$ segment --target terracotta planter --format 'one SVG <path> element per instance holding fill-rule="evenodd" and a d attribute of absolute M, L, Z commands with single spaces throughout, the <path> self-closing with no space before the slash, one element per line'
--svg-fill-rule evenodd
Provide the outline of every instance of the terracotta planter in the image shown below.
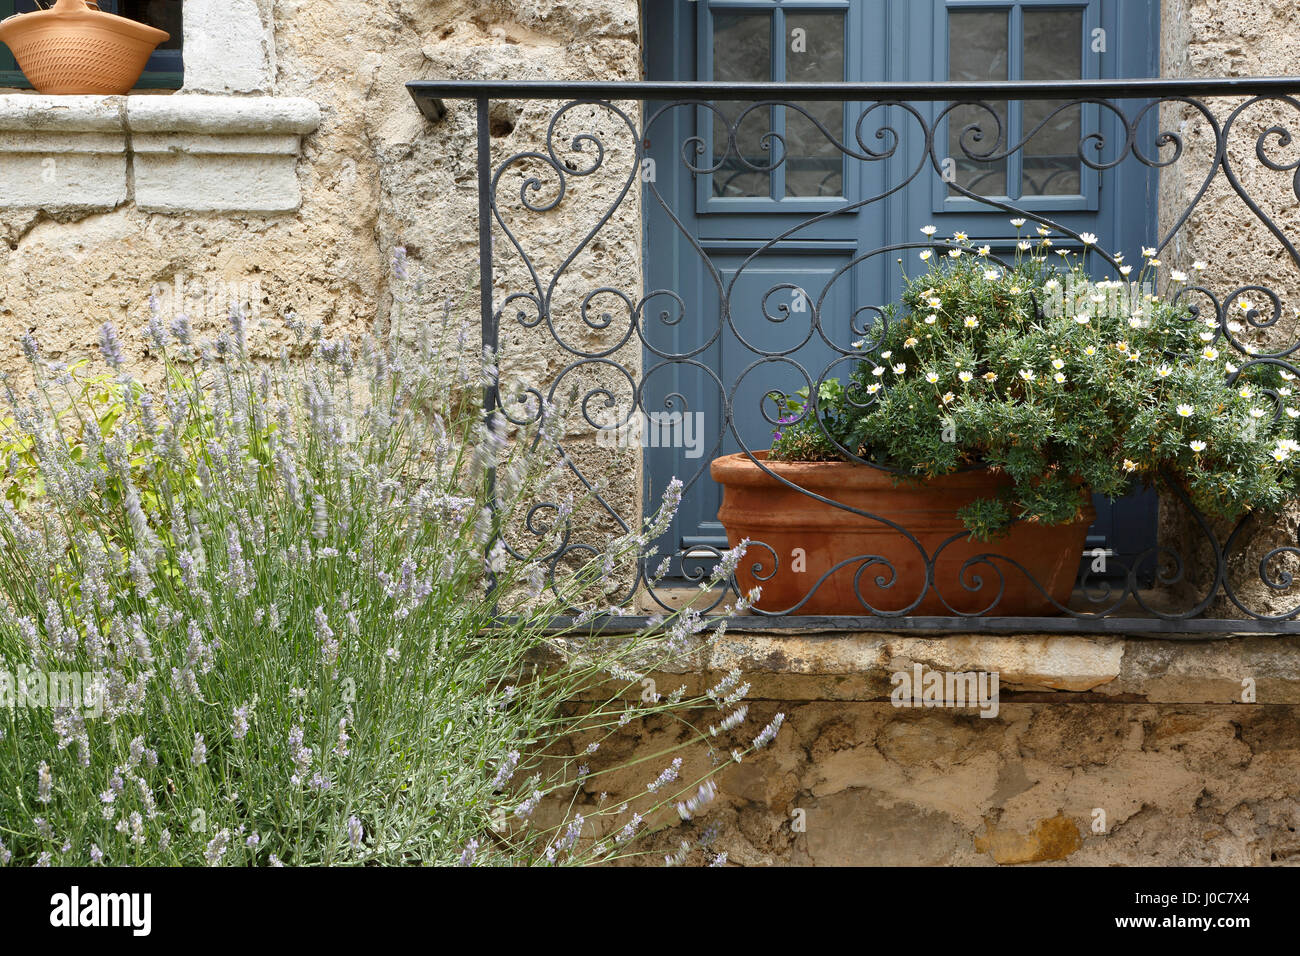
<path fill-rule="evenodd" d="M 19 14 L 0 21 L 0 41 L 9 46 L 20 68 L 37 91 L 46 94 L 86 94 L 109 95 L 125 94 L 136 84 L 154 48 L 170 38 L 166 32 L 144 24 L 93 9 L 83 0 L 58 0 L 52 9 Z"/>
<path fill-rule="evenodd" d="M 1059 605 L 1068 603 L 1077 574 L 1088 528 L 1096 516 L 1090 502 L 1085 505 L 1082 521 L 1053 527 L 1018 522 L 1009 535 L 991 542 L 972 542 L 955 512 L 972 500 L 993 495 L 1009 479 L 984 470 L 895 485 L 892 474 L 857 464 L 765 462 L 770 470 L 806 490 L 884 518 L 909 531 L 930 556 L 938 552 L 933 585 L 924 593 L 926 558 L 907 536 L 885 523 L 824 504 L 771 478 L 742 453 L 713 460 L 711 476 L 725 487 L 719 515 L 732 547 L 744 537 L 770 546 L 776 553 L 776 572 L 771 551 L 753 543 L 736 572 L 741 588 L 762 585 L 760 610 L 790 610 L 810 592 L 820 577 L 842 560 L 874 554 L 893 564 L 869 563 L 853 561 L 833 573 L 794 614 L 870 614 L 854 591 L 855 574 L 862 599 L 879 612 L 901 611 L 921 599 L 908 613 L 917 616 L 988 613 L 1004 616 L 1041 616 L 1060 612 L 1016 565 L 996 557 L 961 570 L 965 561 L 981 554 L 998 554 L 1021 564 Z M 766 451 L 754 454 L 765 461 Z"/>

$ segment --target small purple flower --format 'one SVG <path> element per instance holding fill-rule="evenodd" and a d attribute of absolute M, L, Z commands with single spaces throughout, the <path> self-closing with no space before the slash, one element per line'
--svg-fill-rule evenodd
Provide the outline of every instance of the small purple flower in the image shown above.
<path fill-rule="evenodd" d="M 120 339 L 114 325 L 110 322 L 105 322 L 101 328 L 100 339 L 100 351 L 105 361 L 116 370 L 120 369 L 125 362 Z"/>
<path fill-rule="evenodd" d="M 459 865 L 463 867 L 472 866 L 475 860 L 479 844 L 477 840 L 471 839 L 467 844 L 462 852 L 459 861 Z"/>

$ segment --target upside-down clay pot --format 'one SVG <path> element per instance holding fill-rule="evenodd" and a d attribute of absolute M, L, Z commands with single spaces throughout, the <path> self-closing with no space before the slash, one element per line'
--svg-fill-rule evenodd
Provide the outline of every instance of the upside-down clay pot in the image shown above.
<path fill-rule="evenodd" d="M 51 9 L 17 14 L 0 22 L 0 41 L 9 46 L 20 68 L 38 92 L 46 94 L 76 94 L 117 95 L 127 93 L 140 77 L 153 50 L 170 35 L 156 28 L 92 8 L 83 0 L 58 0 Z"/>
<path fill-rule="evenodd" d="M 897 484 L 892 473 L 853 463 L 768 462 L 764 451 L 753 453 L 772 472 L 801 489 L 874 515 L 873 519 L 826 504 L 778 481 L 742 452 L 713 460 L 711 476 L 725 488 L 718 516 L 733 548 L 745 537 L 752 541 L 735 574 L 741 590 L 762 586 L 758 609 L 806 614 L 864 615 L 905 610 L 916 617 L 990 613 L 1002 616 L 1056 615 L 1069 600 L 1095 510 L 1081 490 L 1080 520 L 1055 527 L 1017 521 L 1008 535 L 988 542 L 971 541 L 956 511 L 975 499 L 991 497 L 1011 482 L 1005 475 L 980 470 Z M 925 588 L 927 556 L 936 556 L 931 587 Z M 824 574 L 845 560 L 846 564 L 817 585 Z"/>

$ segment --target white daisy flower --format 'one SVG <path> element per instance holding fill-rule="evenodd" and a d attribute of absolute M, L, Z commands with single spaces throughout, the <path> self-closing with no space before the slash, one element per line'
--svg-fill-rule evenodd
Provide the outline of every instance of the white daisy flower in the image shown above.
<path fill-rule="evenodd" d="M 1094 245 L 1098 242 L 1097 235 L 1087 232 L 1080 234 L 1080 240 L 1085 246 Z"/>
<path fill-rule="evenodd" d="M 1177 416 L 1186 418 L 1191 417 L 1194 413 L 1194 407 L 1189 404 L 1179 404 L 1176 408 Z"/>
<path fill-rule="evenodd" d="M 978 319 L 974 316 L 967 316 L 964 321 L 965 328 L 976 328 L 979 324 Z"/>
<path fill-rule="evenodd" d="M 968 383 L 972 380 L 973 376 L 972 372 L 966 371 L 961 371 L 958 376 L 959 380 L 964 383 Z"/>
<path fill-rule="evenodd" d="M 923 261 L 928 261 L 932 256 L 932 250 L 924 250 L 919 253 L 919 258 Z"/>
<path fill-rule="evenodd" d="M 1195 439 L 1188 443 L 1191 450 L 1198 453 L 1204 450 L 1207 446 L 1203 440 Z"/>
<path fill-rule="evenodd" d="M 933 236 L 937 231 L 937 227 L 933 225 L 928 225 L 921 227 L 920 231 L 927 237 Z"/>
<path fill-rule="evenodd" d="M 926 373 L 925 378 L 928 383 L 933 384 L 937 383 L 939 377 L 937 373 L 933 371 Z"/>

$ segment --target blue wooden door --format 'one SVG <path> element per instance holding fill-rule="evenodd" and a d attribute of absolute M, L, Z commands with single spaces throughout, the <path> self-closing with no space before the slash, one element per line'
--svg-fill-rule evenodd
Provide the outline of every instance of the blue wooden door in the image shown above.
<path fill-rule="evenodd" d="M 670 442 L 646 449 L 646 502 L 652 506 L 672 476 L 688 481 L 688 494 L 661 552 L 725 546 L 725 535 L 716 518 L 721 492 L 708 476 L 708 461 L 719 454 L 768 447 L 778 408 L 773 396 L 824 378 L 846 378 L 851 368 L 827 342 L 846 347 L 859 338 L 879 305 L 898 299 L 902 269 L 917 271 L 916 252 L 890 248 L 921 239 L 920 226 L 935 225 L 941 237 L 960 230 L 999 253 L 1011 254 L 1016 233 L 998 202 L 1039 213 L 1078 233 L 1095 232 L 1111 250 L 1135 259 L 1154 234 L 1155 173 L 1131 161 L 1101 172 L 1078 158 L 1083 135 L 1099 129 L 1114 148 L 1125 141 L 1120 121 L 1095 104 L 1053 114 L 1057 103 L 995 103 L 996 121 L 976 107 L 960 107 L 936 131 L 936 151 L 945 156 L 945 176 L 911 173 L 927 162 L 924 132 L 903 108 L 890 105 L 862 116 L 865 104 L 805 104 L 799 109 L 733 102 L 706 107 L 647 103 L 647 140 L 656 175 L 644 193 L 646 289 L 675 290 L 649 298 L 643 321 L 646 337 L 644 410 L 692 413 L 704 445 Z M 1158 2 L 1149 0 L 666 0 L 647 24 L 647 78 L 762 82 L 1100 79 L 1157 75 Z M 1129 557 L 1155 544 L 1155 495 L 1140 493 L 1112 504 L 1101 498 L 1088 545 Z M 1002 133 L 1006 144 L 1041 126 L 1025 148 L 996 161 L 980 162 L 962 148 L 963 130 L 974 122 Z M 896 145 L 888 159 L 866 162 L 844 156 L 826 134 L 862 150 Z M 710 563 L 702 551 L 699 560 L 674 563 L 675 573 L 690 573 Z M 946 104 L 914 104 L 930 125 Z M 732 403 L 733 429 L 721 429 L 727 398 Z"/>

